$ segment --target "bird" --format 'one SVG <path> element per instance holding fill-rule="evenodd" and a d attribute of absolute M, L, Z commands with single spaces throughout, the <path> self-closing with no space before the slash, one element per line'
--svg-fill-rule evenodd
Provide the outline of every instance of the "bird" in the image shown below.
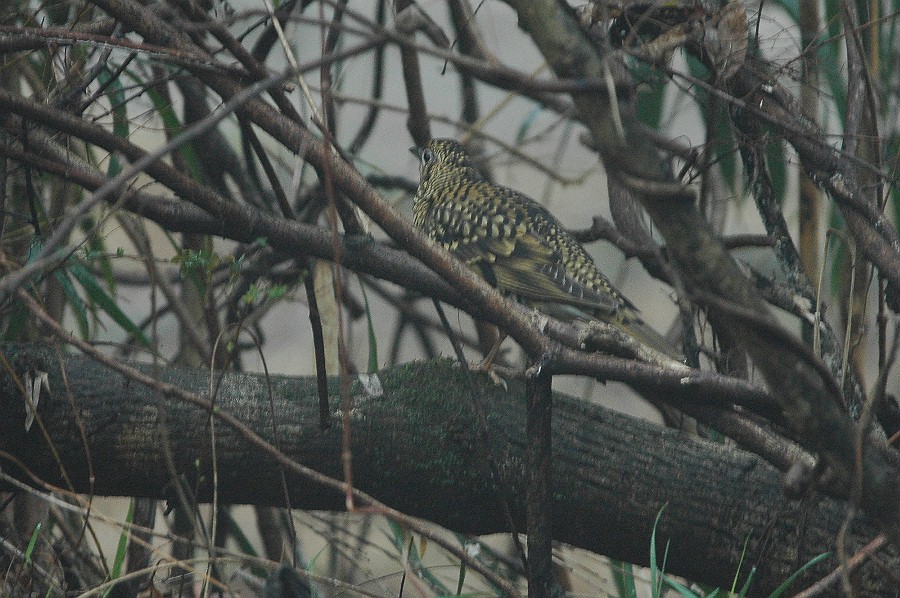
<path fill-rule="evenodd" d="M 610 281 L 587 251 L 548 209 L 521 192 L 493 183 L 481 174 L 461 144 L 453 139 L 431 139 L 423 146 L 409 148 L 420 160 L 420 178 L 413 204 L 414 224 L 438 244 L 448 250 L 497 290 L 541 312 L 565 321 L 604 322 L 611 325 L 653 352 L 661 353 L 665 358 L 680 360 L 680 356 L 665 339 L 644 321 L 639 311 Z M 502 339 L 502 335 L 481 365 L 488 371 Z"/>

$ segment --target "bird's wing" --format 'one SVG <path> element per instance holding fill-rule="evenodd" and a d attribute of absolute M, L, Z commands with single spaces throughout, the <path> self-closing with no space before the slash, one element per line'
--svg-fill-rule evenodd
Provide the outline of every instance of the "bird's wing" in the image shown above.
<path fill-rule="evenodd" d="M 561 254 L 546 243 L 543 239 L 529 232 L 512 238 L 487 241 L 488 252 L 492 257 L 492 268 L 497 281 L 497 286 L 505 291 L 531 301 L 566 304 L 595 311 L 599 311 L 611 314 L 623 306 L 616 296 L 594 289 L 579 281 L 567 271 Z"/>
<path fill-rule="evenodd" d="M 503 227 L 491 224 L 502 211 L 508 221 L 525 222 L 528 218 L 525 205 L 486 206 L 456 202 L 437 207 L 431 218 L 432 226 L 430 233 L 434 239 L 483 276 L 490 285 L 531 302 L 562 303 L 593 311 L 615 314 L 623 305 L 623 301 L 614 290 L 596 289 L 580 281 L 566 269 L 562 253 L 527 226 L 510 225 Z"/>

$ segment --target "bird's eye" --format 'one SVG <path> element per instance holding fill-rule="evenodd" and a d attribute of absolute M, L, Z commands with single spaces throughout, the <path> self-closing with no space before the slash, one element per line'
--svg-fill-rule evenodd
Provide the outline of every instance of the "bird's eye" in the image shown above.
<path fill-rule="evenodd" d="M 434 155 L 432 151 L 428 149 L 424 149 L 421 155 L 421 159 L 423 166 L 431 163 L 434 159 Z"/>

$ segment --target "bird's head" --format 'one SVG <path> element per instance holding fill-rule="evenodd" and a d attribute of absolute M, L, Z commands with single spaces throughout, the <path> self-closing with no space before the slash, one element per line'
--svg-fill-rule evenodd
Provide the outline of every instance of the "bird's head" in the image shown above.
<path fill-rule="evenodd" d="M 437 181 L 441 181 L 454 177 L 477 176 L 477 173 L 468 155 L 463 148 L 457 141 L 450 139 L 432 139 L 422 147 L 414 146 L 409 150 L 420 159 L 420 187 L 428 187 Z"/>

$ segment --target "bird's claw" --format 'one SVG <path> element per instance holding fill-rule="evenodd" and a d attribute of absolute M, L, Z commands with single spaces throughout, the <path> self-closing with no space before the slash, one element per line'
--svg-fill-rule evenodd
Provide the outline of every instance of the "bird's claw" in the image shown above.
<path fill-rule="evenodd" d="M 470 364 L 470 370 L 477 373 L 482 373 L 488 376 L 495 386 L 501 386 L 504 391 L 508 391 L 508 383 L 496 373 L 493 368 L 493 363 L 486 358 L 486 359 L 479 363 L 474 363 Z"/>
<path fill-rule="evenodd" d="M 499 386 L 503 388 L 504 392 L 508 392 L 508 384 L 505 379 L 501 378 L 494 370 L 490 370 L 485 372 L 494 384 L 495 386 Z"/>

